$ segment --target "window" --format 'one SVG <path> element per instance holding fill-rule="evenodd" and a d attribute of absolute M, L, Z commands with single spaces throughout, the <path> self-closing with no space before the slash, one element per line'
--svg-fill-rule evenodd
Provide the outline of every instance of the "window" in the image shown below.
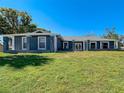
<path fill-rule="evenodd" d="M 97 49 L 97 41 L 91 41 L 90 44 L 90 49 Z"/>
<path fill-rule="evenodd" d="M 96 43 L 91 43 L 91 49 L 96 49 Z"/>
<path fill-rule="evenodd" d="M 69 42 L 63 42 L 63 49 L 68 49 L 69 48 L 68 43 Z"/>
<path fill-rule="evenodd" d="M 22 49 L 25 50 L 27 49 L 27 38 L 26 37 L 22 37 Z"/>
<path fill-rule="evenodd" d="M 108 43 L 103 43 L 103 49 L 108 49 Z"/>
<path fill-rule="evenodd" d="M 38 37 L 38 49 L 41 50 L 46 50 L 46 37 Z"/>

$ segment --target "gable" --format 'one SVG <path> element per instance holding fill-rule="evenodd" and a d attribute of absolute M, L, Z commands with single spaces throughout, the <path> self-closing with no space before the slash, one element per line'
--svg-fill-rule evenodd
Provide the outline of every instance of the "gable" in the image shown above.
<path fill-rule="evenodd" d="M 32 33 L 44 33 L 44 31 L 39 30 L 34 32 Z"/>
<path fill-rule="evenodd" d="M 52 32 L 42 29 L 44 30 L 37 30 L 32 33 L 50 33 Z"/>

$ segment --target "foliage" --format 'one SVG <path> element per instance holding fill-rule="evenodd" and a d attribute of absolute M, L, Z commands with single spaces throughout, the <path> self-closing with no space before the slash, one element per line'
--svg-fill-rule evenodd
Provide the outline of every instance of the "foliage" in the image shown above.
<path fill-rule="evenodd" d="M 117 29 L 113 27 L 112 29 L 106 28 L 106 32 L 104 36 L 104 38 L 111 39 L 117 39 L 118 40 L 119 39 L 119 35 L 117 34 L 115 30 Z"/>
<path fill-rule="evenodd" d="M 31 23 L 32 19 L 31 18 L 28 14 L 27 12 L 23 12 L 15 10 L 16 9 L 6 8 L 0 8 L 0 34 L 12 34 L 19 33 L 32 32 L 36 29 L 36 25 Z"/>
<path fill-rule="evenodd" d="M 0 53 L 0 93 L 124 93 L 124 52 L 122 51 L 87 51 L 83 52 L 73 52 L 53 53 L 41 53 L 36 54 L 28 53 L 22 54 L 24 53 L 17 54 L 15 54 L 17 55 Z"/>

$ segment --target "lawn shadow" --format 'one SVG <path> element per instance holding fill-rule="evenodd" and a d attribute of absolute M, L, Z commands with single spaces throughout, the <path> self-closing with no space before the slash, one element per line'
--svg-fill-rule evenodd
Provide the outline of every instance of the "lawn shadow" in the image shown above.
<path fill-rule="evenodd" d="M 0 66 L 10 65 L 8 66 L 18 68 L 23 68 L 27 66 L 39 66 L 43 65 L 48 64 L 53 61 L 53 58 L 49 58 L 45 56 L 31 55 L 14 55 L 12 56 L 0 57 Z"/>

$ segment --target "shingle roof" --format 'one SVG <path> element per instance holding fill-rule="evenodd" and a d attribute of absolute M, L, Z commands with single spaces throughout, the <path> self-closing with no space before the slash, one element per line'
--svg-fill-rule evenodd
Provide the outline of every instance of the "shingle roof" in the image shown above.
<path fill-rule="evenodd" d="M 24 36 L 37 35 L 58 35 L 60 34 L 48 32 L 40 30 L 36 30 L 38 31 L 35 31 L 31 33 L 30 32 L 28 33 L 24 33 L 12 34 L 6 34 L 2 36 L 9 36 L 7 37 L 12 36 Z"/>
<path fill-rule="evenodd" d="M 83 41 L 87 40 L 100 41 L 112 41 L 110 40 L 115 41 L 117 40 L 112 39 L 107 39 L 95 36 L 63 36 L 63 39 L 66 41 Z"/>

